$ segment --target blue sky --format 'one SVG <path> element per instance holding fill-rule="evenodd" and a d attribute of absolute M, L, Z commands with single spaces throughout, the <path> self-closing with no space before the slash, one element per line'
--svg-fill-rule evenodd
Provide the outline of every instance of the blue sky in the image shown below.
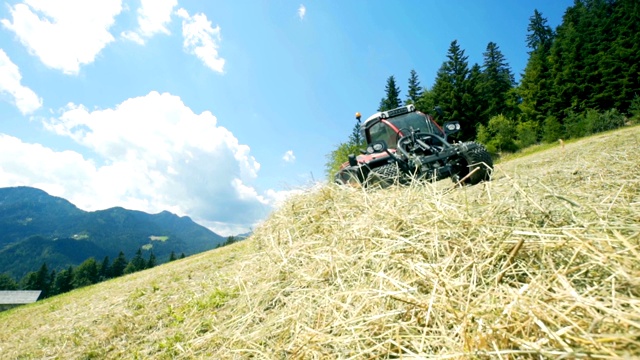
<path fill-rule="evenodd" d="M 381 1 L 377 0 L 321 1 L 257 0 L 212 1 L 154 0 L 25 0 L 4 2 L 0 10 L 0 187 L 26 185 L 40 188 L 53 195 L 66 198 L 85 211 L 118 206 L 155 213 L 166 210 L 185 215 L 223 235 L 236 234 L 257 226 L 287 196 L 324 179 L 325 156 L 350 134 L 356 110 L 367 116 L 375 111 L 384 93 L 385 79 L 394 74 L 404 100 L 410 69 L 416 69 L 422 86 L 430 87 L 452 41 L 457 40 L 472 64 L 480 63 L 488 41 L 496 42 L 518 79 L 528 58 L 525 42 L 527 24 L 537 8 L 555 29 L 572 0 L 456 0 Z"/>

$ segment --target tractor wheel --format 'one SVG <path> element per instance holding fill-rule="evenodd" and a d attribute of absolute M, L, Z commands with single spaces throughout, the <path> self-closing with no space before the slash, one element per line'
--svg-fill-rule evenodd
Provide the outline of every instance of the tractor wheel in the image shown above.
<path fill-rule="evenodd" d="M 493 170 L 493 162 L 491 156 L 483 145 L 479 144 L 479 146 L 462 154 L 463 157 L 466 162 L 466 166 L 461 166 L 460 170 L 456 177 L 452 180 L 456 182 L 465 177 L 471 172 L 473 172 L 464 182 L 464 184 L 474 185 L 481 182 L 490 180 L 491 174 Z"/>
<path fill-rule="evenodd" d="M 380 186 L 382 188 L 386 188 L 392 185 L 399 183 L 401 177 L 401 173 L 397 163 L 395 162 L 372 169 L 367 176 L 365 183 L 366 187 Z"/>

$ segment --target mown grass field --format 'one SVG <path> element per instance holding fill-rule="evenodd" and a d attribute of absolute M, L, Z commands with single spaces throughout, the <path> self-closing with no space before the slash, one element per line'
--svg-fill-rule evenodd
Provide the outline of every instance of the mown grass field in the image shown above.
<path fill-rule="evenodd" d="M 368 190 L 330 186 L 313 189 L 288 201 L 245 241 L 5 312 L 0 314 L 0 359 L 245 359 L 269 359 L 504 358 L 640 358 L 640 127 L 630 127 L 498 163 L 493 181 L 470 187 L 454 187 L 449 181 L 382 190 Z"/>

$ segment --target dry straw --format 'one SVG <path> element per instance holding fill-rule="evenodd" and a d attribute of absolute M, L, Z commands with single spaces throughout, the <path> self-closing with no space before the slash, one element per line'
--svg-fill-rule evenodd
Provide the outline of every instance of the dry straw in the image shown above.
<path fill-rule="evenodd" d="M 53 324 L 55 334 L 30 339 L 25 335 L 0 335 L 12 357 L 87 357 L 92 354 L 102 358 L 230 358 L 288 359 L 485 358 L 507 359 L 530 358 L 609 358 L 640 357 L 640 180 L 638 176 L 640 129 L 636 127 L 578 142 L 496 166 L 493 181 L 468 188 L 445 182 L 369 190 L 329 185 L 306 192 L 285 203 L 245 243 L 182 261 L 182 272 L 174 263 L 125 280 L 131 290 L 119 302 L 102 292 L 85 296 L 95 305 L 100 297 L 111 305 L 108 312 L 99 307 L 96 314 L 74 314 L 70 322 L 85 322 L 84 329 L 94 338 L 80 339 L 75 347 L 59 343 L 72 339 L 64 331 L 74 331 L 73 325 Z M 58 344 L 58 352 L 34 349 L 46 338 Z M 41 310 L 50 319 L 70 314 Z M 16 320 L 17 311 L 0 320 Z M 91 328 L 101 326 L 109 336 Z M 151 282 L 156 280 L 158 291 L 152 291 Z M 136 298 L 144 305 L 136 310 Z"/>

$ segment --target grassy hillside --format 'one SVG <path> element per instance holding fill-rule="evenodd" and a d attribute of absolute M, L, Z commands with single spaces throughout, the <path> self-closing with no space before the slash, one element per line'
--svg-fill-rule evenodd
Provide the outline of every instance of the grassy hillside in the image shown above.
<path fill-rule="evenodd" d="M 0 314 L 0 357 L 5 359 L 76 358 L 140 359 L 144 358 L 269 359 L 438 357 L 443 358 L 558 358 L 615 358 L 640 355 L 640 185 L 639 168 L 640 126 L 600 135 L 497 165 L 493 182 L 457 189 L 448 181 L 411 187 L 365 191 L 356 188 L 322 187 L 292 199 L 258 228 L 249 240 L 29 305 Z"/>

